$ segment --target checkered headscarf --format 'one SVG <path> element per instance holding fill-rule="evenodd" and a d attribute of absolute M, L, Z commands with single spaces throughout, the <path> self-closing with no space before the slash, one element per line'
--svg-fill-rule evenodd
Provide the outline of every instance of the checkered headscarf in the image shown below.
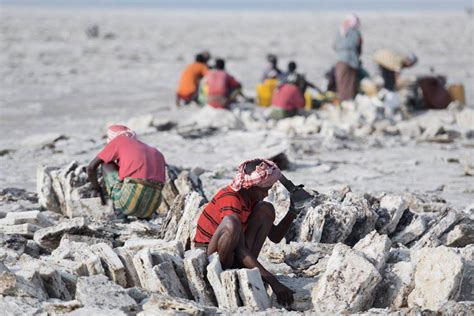
<path fill-rule="evenodd" d="M 118 136 L 123 135 L 132 138 L 136 139 L 136 134 L 134 131 L 127 127 L 123 125 L 114 124 L 109 126 L 107 132 L 107 143 L 108 143 Z"/>
<path fill-rule="evenodd" d="M 261 187 L 265 188 L 270 187 L 281 178 L 281 172 L 277 165 L 273 162 L 269 160 L 263 159 L 255 159 L 253 160 L 246 161 L 240 165 L 237 173 L 234 178 L 233 182 L 230 185 L 233 191 L 238 191 L 243 188 L 243 189 L 247 189 L 253 186 Z M 247 164 L 256 160 L 260 160 L 262 161 L 250 175 L 245 173 L 245 168 Z"/>

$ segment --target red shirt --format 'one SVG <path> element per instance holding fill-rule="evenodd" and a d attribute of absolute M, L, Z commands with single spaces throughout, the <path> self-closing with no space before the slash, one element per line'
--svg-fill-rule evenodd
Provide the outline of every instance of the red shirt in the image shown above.
<path fill-rule="evenodd" d="M 303 95 L 299 89 L 295 84 L 287 83 L 276 89 L 273 95 L 272 101 L 272 105 L 287 111 L 290 111 L 302 108 L 304 108 L 305 104 L 305 100 Z"/>
<path fill-rule="evenodd" d="M 125 177 L 140 179 L 159 181 L 164 183 L 165 179 L 165 160 L 163 154 L 156 149 L 138 140 L 123 135 L 115 138 L 107 144 L 103 150 L 98 154 L 98 158 L 104 161 L 104 163 L 117 162 L 119 177 L 122 181 Z"/>
<path fill-rule="evenodd" d="M 208 86 L 208 104 L 216 108 L 224 108 L 227 98 L 233 90 L 237 88 L 241 85 L 235 78 L 228 74 L 223 70 L 213 70 L 208 73 L 206 81 Z"/>
<path fill-rule="evenodd" d="M 208 243 L 224 217 L 235 213 L 239 218 L 244 232 L 246 231 L 248 218 L 250 215 L 256 203 L 251 204 L 243 198 L 239 192 L 235 192 L 228 186 L 219 191 L 209 203 L 205 207 L 198 220 L 196 231 L 195 242 L 204 243 Z"/>

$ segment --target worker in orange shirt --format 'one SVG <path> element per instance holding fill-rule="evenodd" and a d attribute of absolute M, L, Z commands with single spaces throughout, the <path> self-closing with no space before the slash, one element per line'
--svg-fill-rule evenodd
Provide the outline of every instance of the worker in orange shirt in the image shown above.
<path fill-rule="evenodd" d="M 197 99 L 199 83 L 202 78 L 208 73 L 208 68 L 207 63 L 210 58 L 209 52 L 205 51 L 205 52 L 197 54 L 195 58 L 195 62 L 187 66 L 182 73 L 180 79 L 176 95 L 176 106 L 179 107 L 182 103 L 187 104 Z"/>

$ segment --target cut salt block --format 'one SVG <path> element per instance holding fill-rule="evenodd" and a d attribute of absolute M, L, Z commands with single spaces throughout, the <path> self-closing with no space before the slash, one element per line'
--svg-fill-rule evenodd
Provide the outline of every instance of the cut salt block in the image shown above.
<path fill-rule="evenodd" d="M 264 285 L 258 268 L 254 268 L 252 269 L 241 269 L 237 270 L 238 281 L 240 290 L 240 295 L 242 299 L 244 306 L 248 306 L 255 310 L 264 310 L 270 307 L 270 300 L 267 293 L 266 289 Z"/>
<path fill-rule="evenodd" d="M 100 243 L 90 246 L 91 250 L 100 258 L 102 264 L 105 268 L 106 275 L 122 287 L 126 287 L 127 283 L 125 268 L 122 262 L 118 256 L 111 247 L 104 243 Z"/>
<path fill-rule="evenodd" d="M 208 257 L 206 253 L 201 249 L 195 249 L 186 251 L 184 261 L 184 266 L 189 282 L 189 287 L 192 294 L 196 302 L 206 305 L 216 306 L 217 304 L 216 299 L 211 287 L 206 278 L 205 270 L 208 263 Z"/>

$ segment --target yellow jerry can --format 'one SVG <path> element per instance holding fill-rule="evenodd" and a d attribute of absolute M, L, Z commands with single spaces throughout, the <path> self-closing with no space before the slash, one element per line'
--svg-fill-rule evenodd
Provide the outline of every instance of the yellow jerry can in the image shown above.
<path fill-rule="evenodd" d="M 311 93 L 308 91 L 306 91 L 304 95 L 305 101 L 305 110 L 311 110 L 312 108 L 312 98 L 313 100 Z"/>
<path fill-rule="evenodd" d="M 276 88 L 278 84 L 278 80 L 276 79 L 267 79 L 262 83 L 257 84 L 256 88 L 257 96 L 256 101 L 257 105 L 267 107 L 271 105 L 273 93 Z"/>

